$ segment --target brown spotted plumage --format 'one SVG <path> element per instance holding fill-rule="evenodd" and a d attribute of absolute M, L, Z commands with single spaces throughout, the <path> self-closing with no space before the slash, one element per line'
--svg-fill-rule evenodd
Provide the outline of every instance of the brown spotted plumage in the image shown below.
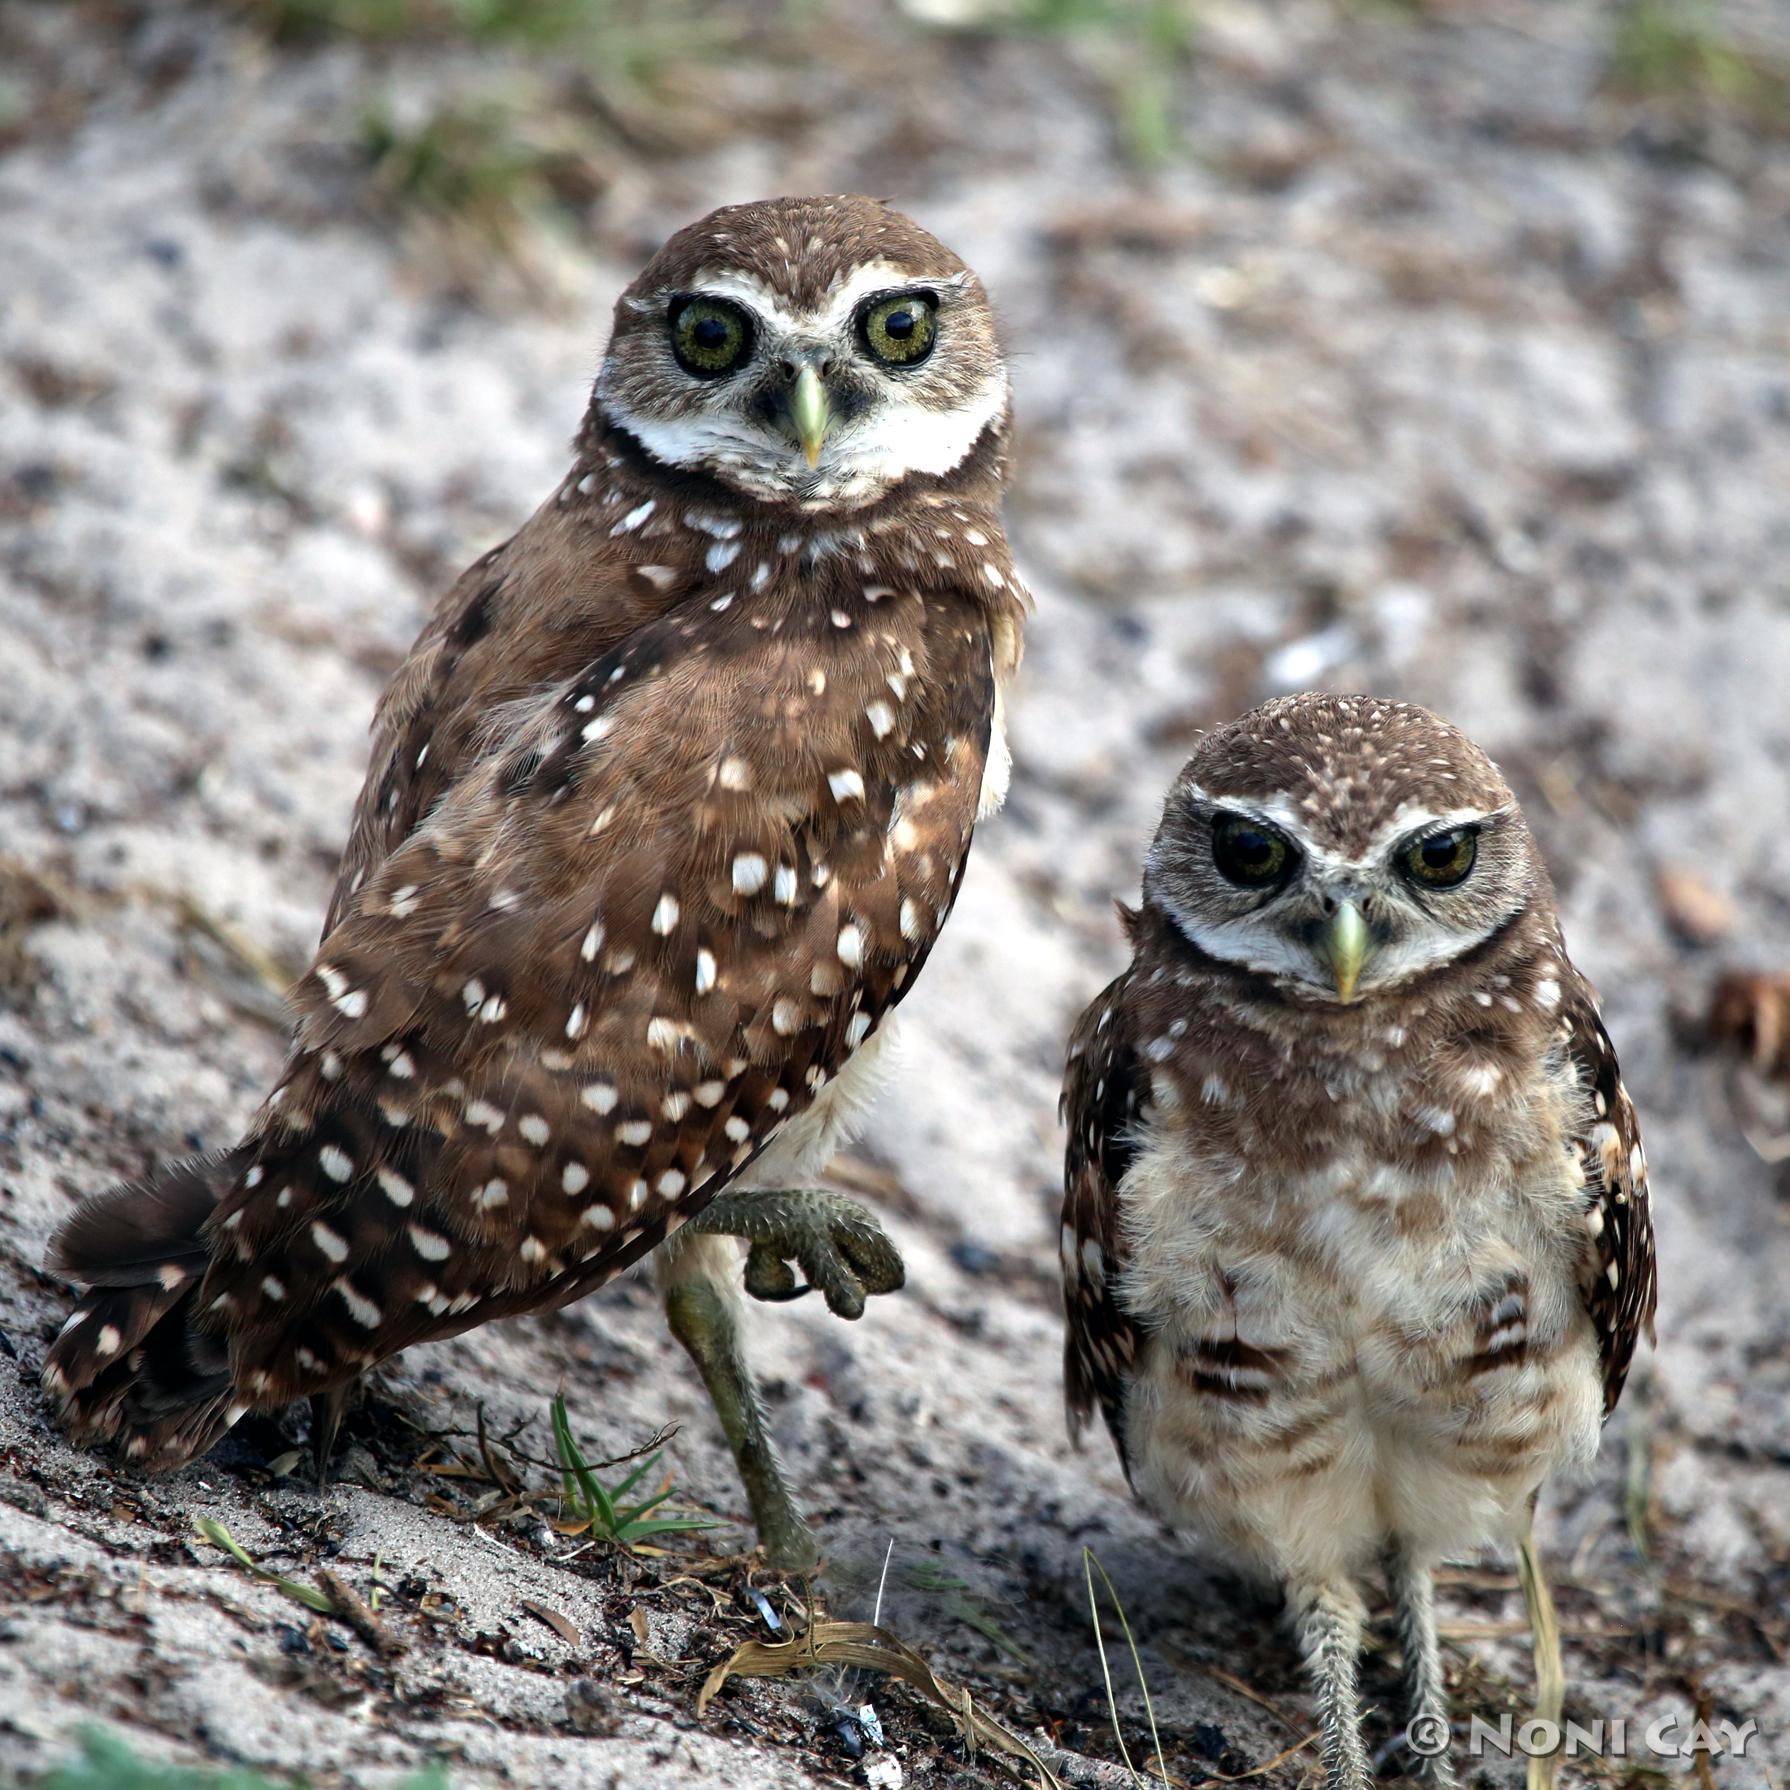
<path fill-rule="evenodd" d="M 1134 957 L 1075 1028 L 1063 1099 L 1069 1134 L 1062 1241 L 1071 1427 L 1102 1413 L 1138 1494 L 1169 1522 L 1195 1530 L 1284 1583 L 1321 1697 L 1330 1783 L 1357 1790 L 1367 1781 L 1353 1689 L 1363 1567 L 1390 1559 L 1415 1714 L 1444 1707 L 1429 1580 L 1435 1560 L 1521 1528 L 1545 1476 L 1589 1463 L 1656 1301 L 1652 1228 L 1637 1124 L 1589 986 L 1566 958 L 1547 874 L 1508 787 L 1477 747 L 1425 711 L 1362 697 L 1299 696 L 1272 703 L 1207 737 L 1173 788 L 1146 865 L 1142 909 L 1126 916 Z"/>
<path fill-rule="evenodd" d="M 730 208 L 675 236 L 618 304 L 616 332 L 566 479 L 532 519 L 450 590 L 379 706 L 372 760 L 319 951 L 296 992 L 297 1026 L 281 1080 L 236 1150 L 91 1201 L 57 1239 L 55 1261 L 89 1287 L 43 1375 L 77 1436 L 116 1439 L 128 1457 L 170 1467 L 203 1451 L 244 1412 L 339 1387 L 394 1351 L 508 1314 L 552 1308 L 600 1286 L 697 1216 L 729 1184 L 806 1167 L 857 1098 L 858 1065 L 921 968 L 953 903 L 977 816 L 1004 778 L 998 693 L 1017 660 L 1025 599 L 999 527 L 1007 389 L 984 297 L 963 265 L 908 221 L 869 200 L 826 198 Z M 690 376 L 667 339 L 692 291 L 748 310 L 752 351 L 728 376 Z M 891 288 L 927 293 L 937 340 L 919 367 L 882 366 L 856 346 L 863 298 Z M 831 405 L 817 455 L 791 397 L 805 371 Z"/>

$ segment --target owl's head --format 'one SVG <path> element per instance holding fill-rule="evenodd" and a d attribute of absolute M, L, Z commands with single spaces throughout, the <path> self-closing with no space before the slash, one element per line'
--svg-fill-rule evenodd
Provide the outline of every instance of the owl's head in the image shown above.
<path fill-rule="evenodd" d="M 1522 814 L 1494 763 L 1453 726 L 1421 708 L 1363 697 L 1305 694 L 1272 702 L 1208 734 L 1173 786 L 1146 864 L 1144 894 L 1205 955 L 1268 977 L 1285 995 L 1314 1004 L 1347 1004 L 1402 987 L 1489 944 L 1548 887 L 1546 871 Z"/>
<path fill-rule="evenodd" d="M 947 476 L 1005 424 L 1010 390 L 991 309 L 977 276 L 929 234 L 879 201 L 855 196 L 780 199 L 723 208 L 674 235 L 617 303 L 614 330 L 594 396 L 598 410 L 663 465 L 709 476 L 749 498 L 813 509 L 851 509 L 875 501 L 911 475 Z"/>

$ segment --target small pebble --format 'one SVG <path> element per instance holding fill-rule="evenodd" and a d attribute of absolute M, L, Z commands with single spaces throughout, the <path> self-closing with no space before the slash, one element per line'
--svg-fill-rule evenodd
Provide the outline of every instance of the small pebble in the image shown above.
<path fill-rule="evenodd" d="M 999 1258 L 997 1253 L 985 1245 L 971 1240 L 960 1240 L 950 1246 L 950 1255 L 955 1264 L 966 1273 L 978 1276 L 989 1274 L 999 1267 Z"/>
<path fill-rule="evenodd" d="M 600 1737 L 611 1736 L 618 1731 L 625 1713 L 625 1705 L 613 1689 L 594 1679 L 582 1678 L 573 1681 L 567 1688 L 565 1695 L 567 1725 L 581 1735 Z"/>

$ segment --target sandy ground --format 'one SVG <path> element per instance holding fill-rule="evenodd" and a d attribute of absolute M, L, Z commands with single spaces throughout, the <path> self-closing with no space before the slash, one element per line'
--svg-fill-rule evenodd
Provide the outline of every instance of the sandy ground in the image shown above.
<path fill-rule="evenodd" d="M 1072 1014 L 1122 961 L 1110 900 L 1131 890 L 1162 791 L 1198 728 L 1268 694 L 1314 684 L 1397 693 L 1442 709 L 1493 749 L 1523 794 L 1557 874 L 1572 949 L 1600 986 L 1654 1163 L 1662 1289 L 1659 1354 L 1638 1371 L 1592 1484 L 1552 1490 L 1542 1506 L 1579 1715 L 1756 1720 L 1747 1759 L 1715 1764 L 1724 1785 L 1778 1782 L 1790 1757 L 1790 1236 L 1773 1174 L 1741 1135 L 1756 1095 L 1695 1034 L 1717 968 L 1790 959 L 1790 142 L 1696 101 L 1633 102 L 1606 91 L 1612 14 L 1550 0 L 1343 10 L 1310 3 L 1204 7 L 1204 33 L 1174 82 L 1181 146 L 1148 177 L 1117 146 L 1107 43 L 1001 33 L 931 37 L 894 14 L 812 14 L 809 61 L 750 42 L 700 72 L 706 105 L 589 129 L 599 188 L 574 228 L 529 242 L 537 282 L 453 277 L 441 242 L 370 203 L 348 147 L 374 95 L 412 112 L 505 73 L 503 58 L 459 49 L 279 48 L 214 8 L 85 4 L 0 11 L 0 1332 L 0 1779 L 43 1771 L 96 1719 L 153 1752 L 382 1785 L 439 1756 L 458 1785 L 729 1786 L 1013 1781 L 908 1691 L 840 1681 L 728 1687 L 698 1722 L 695 1693 L 710 1666 L 763 1629 L 738 1558 L 740 1497 L 714 1425 L 643 1284 L 405 1357 L 350 1423 L 344 1483 L 322 1496 L 284 1468 L 305 1421 L 248 1425 L 202 1468 L 146 1484 L 69 1449 L 48 1426 L 34 1378 L 66 1295 L 36 1264 L 76 1197 L 166 1155 L 231 1139 L 278 1060 L 278 1009 L 243 957 L 305 958 L 362 771 L 370 706 L 443 580 L 522 518 L 559 474 L 616 290 L 665 231 L 714 204 L 780 190 L 867 188 L 902 202 L 980 268 L 1014 347 L 1022 448 L 1009 521 L 1040 601 L 1015 712 L 1013 797 L 980 838 L 959 911 L 905 1015 L 903 1056 L 855 1166 L 907 1252 L 911 1285 L 849 1328 L 804 1305 L 753 1314 L 780 1435 L 827 1542 L 831 1612 L 867 1618 L 877 1565 L 895 1544 L 887 1622 L 1080 1784 L 1122 1784 L 1087 1612 L 1080 1549 L 1097 1548 L 1137 1630 L 1171 1768 L 1184 1782 L 1259 1767 L 1307 1733 L 1310 1707 L 1272 1608 L 1136 1512 L 1106 1451 L 1072 1455 L 1062 1432 L 1054 1271 L 1059 1050 Z M 424 1469 L 477 1456 L 475 1415 L 539 1460 L 559 1385 L 594 1454 L 622 1453 L 667 1424 L 678 1493 L 728 1526 L 637 1562 L 555 1535 L 537 1509 L 472 1523 L 488 1484 Z M 1454 1573 L 1444 1593 L 1458 1706 L 1484 1714 L 1526 1706 L 1530 1671 L 1510 1563 L 1490 1557 Z M 300 1608 L 193 1535 L 214 1517 L 270 1569 L 374 1588 L 394 1653 Z M 831 1726 L 836 1698 L 875 1697 L 890 1751 L 854 1762 Z M 1719 938 L 1686 944 L 1657 892 L 1668 873 L 1692 875 Z M 1584 1770 L 1604 1782 L 1692 1762 L 1641 1757 Z M 1143 1743 L 1142 1702 L 1120 1674 L 1125 1737 Z M 1734 16 L 1741 33 L 1784 27 L 1766 4 Z"/>

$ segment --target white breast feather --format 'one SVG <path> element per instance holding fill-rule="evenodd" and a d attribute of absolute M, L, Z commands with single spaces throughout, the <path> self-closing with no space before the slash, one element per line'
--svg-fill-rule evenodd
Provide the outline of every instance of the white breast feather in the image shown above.
<path fill-rule="evenodd" d="M 1154 1135 L 1121 1186 L 1127 1265 L 1120 1298 L 1149 1336 L 1126 1412 L 1137 1490 L 1159 1514 L 1285 1580 L 1358 1571 L 1391 1540 L 1436 1559 L 1511 1533 L 1523 1520 L 1530 1491 L 1551 1471 L 1584 1466 L 1595 1452 L 1602 1413 L 1597 1347 L 1577 1289 L 1583 1198 L 1557 1139 L 1572 1096 L 1562 1085 L 1490 1160 L 1445 1159 L 1441 1170 L 1422 1177 L 1347 1148 L 1307 1176 L 1272 1178 L 1237 1160 L 1215 1159 L 1181 1128 Z M 1470 1355 L 1491 1295 L 1513 1271 L 1528 1279 L 1527 1327 L 1541 1358 L 1461 1379 L 1448 1365 Z M 1264 1399 L 1217 1398 L 1189 1383 L 1188 1363 L 1227 1339 L 1275 1355 L 1276 1370 L 1226 1370 L 1237 1388 L 1268 1391 Z M 1402 1235 L 1385 1200 L 1437 1196 L 1448 1214 L 1441 1228 Z M 1511 1474 L 1489 1478 L 1473 1465 L 1476 1445 L 1515 1449 Z M 1295 1447 L 1278 1439 L 1318 1417 Z"/>

